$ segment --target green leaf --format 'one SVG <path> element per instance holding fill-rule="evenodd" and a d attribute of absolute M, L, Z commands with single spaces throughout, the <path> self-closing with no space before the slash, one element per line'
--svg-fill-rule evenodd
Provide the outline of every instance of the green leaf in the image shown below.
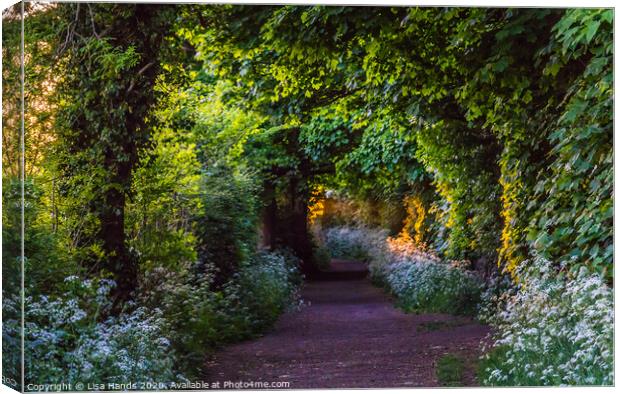
<path fill-rule="evenodd" d="M 595 35 L 597 32 L 601 22 L 598 20 L 591 22 L 591 24 L 587 26 L 586 34 L 586 43 L 590 43 L 592 39 Z"/>

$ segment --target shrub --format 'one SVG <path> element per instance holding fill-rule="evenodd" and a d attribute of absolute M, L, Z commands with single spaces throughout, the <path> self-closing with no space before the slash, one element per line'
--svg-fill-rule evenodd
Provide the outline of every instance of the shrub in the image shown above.
<path fill-rule="evenodd" d="M 198 258 L 203 265 L 218 268 L 215 272 L 214 281 L 216 287 L 220 287 L 232 278 L 235 273 L 239 271 L 241 265 L 251 257 L 254 252 L 257 242 L 256 233 L 257 218 L 256 214 L 259 210 L 258 193 L 256 181 L 251 174 L 242 172 L 234 173 L 232 169 L 221 167 L 212 170 L 203 177 L 202 196 L 203 211 L 199 213 L 195 219 L 196 223 L 197 252 Z"/>
<path fill-rule="evenodd" d="M 167 321 L 167 326 L 174 350 L 177 355 L 176 367 L 190 377 L 199 372 L 204 352 L 215 347 L 227 332 L 226 328 L 228 325 L 226 303 L 221 291 L 211 291 L 210 286 L 210 276 L 201 272 L 197 275 L 191 272 L 190 267 L 182 268 L 179 273 L 162 267 L 158 267 L 146 273 L 141 285 L 139 302 L 152 309 L 160 307 Z"/>
<path fill-rule="evenodd" d="M 275 322 L 278 316 L 294 304 L 298 297 L 298 289 L 302 281 L 302 277 L 299 270 L 299 261 L 290 251 L 267 252 L 263 251 L 256 254 L 247 266 L 242 269 L 238 276 L 238 292 L 243 305 L 248 309 L 247 314 L 251 316 L 250 325 L 251 332 L 255 333 L 268 327 Z M 228 291 L 233 288 L 237 290 L 234 285 Z"/>
<path fill-rule="evenodd" d="M 31 293 L 35 291 L 44 294 L 52 292 L 56 284 L 63 281 L 65 277 L 76 271 L 77 266 L 69 257 L 63 242 L 67 242 L 67 236 L 61 231 L 54 231 L 51 217 L 48 208 L 45 204 L 45 188 L 40 184 L 49 183 L 43 178 L 26 178 L 24 182 L 24 263 L 26 272 L 25 283 L 30 289 Z M 18 291 L 8 289 L 19 289 L 14 285 L 20 282 L 21 262 L 21 184 L 16 178 L 3 179 L 2 232 L 2 257 L 3 289 L 4 293 L 11 292 L 18 297 Z"/>
<path fill-rule="evenodd" d="M 613 332 L 614 328 L 613 311 L 613 292 L 605 283 L 602 275 L 590 273 L 583 267 L 576 276 L 568 276 L 553 269 L 550 262 L 537 257 L 522 264 L 519 269 L 520 286 L 507 300 L 502 312 L 497 315 L 494 323 L 497 333 L 494 350 L 484 357 L 480 373 L 482 383 L 488 385 L 529 385 L 613 385 Z"/>
<path fill-rule="evenodd" d="M 140 161 L 132 176 L 132 197 L 127 203 L 125 216 L 128 245 L 139 257 L 142 270 L 148 270 L 156 266 L 174 268 L 186 262 L 192 262 L 197 260 L 194 217 L 198 217 L 204 211 L 200 198 L 202 177 L 200 173 L 200 165 L 196 157 L 195 146 L 186 135 L 167 127 L 159 127 L 153 130 L 151 145 L 140 152 Z"/>

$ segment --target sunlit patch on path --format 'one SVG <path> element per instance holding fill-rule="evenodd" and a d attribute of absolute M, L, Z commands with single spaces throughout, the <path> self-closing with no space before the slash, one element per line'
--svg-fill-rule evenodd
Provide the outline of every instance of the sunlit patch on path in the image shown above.
<path fill-rule="evenodd" d="M 334 261 L 331 270 L 319 280 L 307 283 L 302 294 L 306 305 L 299 311 L 283 315 L 274 328 L 262 338 L 237 344 L 226 348 L 207 361 L 205 381 L 233 381 L 290 382 L 290 388 L 357 388 L 438 386 L 435 371 L 435 361 L 446 353 L 458 354 L 467 360 L 475 360 L 479 353 L 480 344 L 490 329 L 470 319 L 442 314 L 407 314 L 395 308 L 392 301 L 382 290 L 375 287 L 364 277 L 365 265 L 356 262 Z M 472 368 L 465 373 L 464 384 L 475 385 Z"/>

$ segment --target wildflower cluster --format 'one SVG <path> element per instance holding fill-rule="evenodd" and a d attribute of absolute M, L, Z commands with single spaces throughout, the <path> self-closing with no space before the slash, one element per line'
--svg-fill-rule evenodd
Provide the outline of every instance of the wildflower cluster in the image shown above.
<path fill-rule="evenodd" d="M 482 288 L 482 283 L 474 274 L 451 264 L 443 262 L 435 255 L 429 252 L 421 250 L 409 237 L 387 238 L 385 242 L 385 253 L 387 257 L 379 260 L 385 263 L 381 265 L 375 264 L 373 272 L 375 276 L 380 275 L 393 294 L 397 296 L 400 304 L 404 309 L 419 312 L 441 312 L 457 314 L 470 314 L 474 313 Z"/>
<path fill-rule="evenodd" d="M 613 291 L 605 283 L 601 275 L 591 273 L 583 266 L 574 277 L 556 271 L 549 262 L 538 256 L 521 264 L 518 271 L 520 285 L 512 295 L 508 297 L 502 310 L 496 317 L 494 323 L 497 333 L 494 349 L 484 357 L 481 372 L 481 383 L 488 385 L 614 385 L 613 366 Z"/>
<path fill-rule="evenodd" d="M 386 281 L 389 285 L 391 292 L 397 296 L 400 305 L 406 310 L 418 312 L 439 312 L 455 314 L 473 314 L 479 301 L 482 285 L 479 279 L 471 273 L 458 269 L 442 263 L 436 263 L 431 260 L 407 260 L 387 265 L 386 270 Z"/>
<path fill-rule="evenodd" d="M 326 230 L 327 247 L 335 245 L 338 251 L 361 250 L 360 255 L 364 255 L 369 263 L 370 274 L 374 282 L 385 287 L 397 297 L 399 305 L 408 311 L 423 312 L 442 312 L 460 314 L 474 314 L 482 289 L 482 283 L 475 275 L 452 264 L 446 263 L 434 254 L 423 250 L 408 236 L 388 237 L 385 231 L 362 227 L 353 228 L 339 227 Z"/>
<path fill-rule="evenodd" d="M 111 314 L 110 292 L 116 286 L 113 281 L 105 279 L 82 280 L 75 276 L 67 277 L 62 285 L 65 293 L 53 297 L 41 295 L 27 297 L 25 301 L 25 377 L 27 382 L 64 383 L 90 382 L 111 383 L 128 381 L 139 382 L 161 382 L 182 381 L 198 374 L 205 352 L 223 344 L 254 336 L 273 323 L 282 312 L 296 305 L 299 298 L 298 291 L 302 278 L 298 269 L 299 261 L 287 251 L 273 252 L 258 252 L 242 267 L 237 275 L 220 290 L 212 289 L 209 275 L 192 275 L 189 270 L 184 270 L 185 275 L 157 268 L 145 277 L 136 302 L 128 303 L 120 315 Z M 7 319 L 3 327 L 3 346 L 19 346 L 19 319 Z M 12 376 L 17 376 L 20 360 L 6 360 L 6 372 Z M 3 301 L 5 311 L 19 308 L 19 299 L 7 298 Z"/>
<path fill-rule="evenodd" d="M 370 248 L 383 242 L 387 236 L 387 232 L 380 230 L 375 230 L 364 227 L 348 227 L 334 227 L 326 229 L 323 237 L 325 241 L 325 245 L 333 258 L 352 260 L 357 260 L 366 262 L 372 259 Z"/>
<path fill-rule="evenodd" d="M 95 382 L 116 382 L 125 380 L 142 381 L 152 380 L 165 381 L 174 379 L 174 356 L 169 338 L 165 334 L 165 321 L 160 311 L 137 307 L 118 316 L 105 317 L 110 308 L 109 292 L 115 285 L 111 280 L 81 280 L 76 277 L 68 277 L 65 284 L 69 290 L 62 297 L 32 296 L 26 298 L 25 333 L 25 365 L 26 381 L 52 383 Z"/>
<path fill-rule="evenodd" d="M 3 291 L 2 302 L 2 374 L 6 383 L 11 385 L 12 388 L 17 389 L 17 377 L 20 376 L 22 360 L 21 359 L 21 331 L 20 316 L 21 312 L 20 307 L 20 299 L 13 294 L 6 294 L 9 292 Z"/>

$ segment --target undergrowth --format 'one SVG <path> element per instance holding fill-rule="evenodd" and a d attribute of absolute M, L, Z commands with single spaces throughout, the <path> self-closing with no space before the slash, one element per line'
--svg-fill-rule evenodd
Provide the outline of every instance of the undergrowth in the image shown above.
<path fill-rule="evenodd" d="M 273 252 L 258 252 L 220 292 L 210 289 L 208 277 L 195 278 L 188 273 L 182 275 L 155 269 L 144 281 L 138 301 L 128 305 L 118 317 L 110 313 L 112 306 L 109 295 L 115 284 L 113 280 L 83 280 L 75 276 L 67 277 L 63 285 L 65 292 L 58 296 L 30 296 L 26 298 L 25 350 L 26 382 L 62 383 L 92 382 L 109 383 L 128 381 L 180 382 L 199 375 L 205 353 L 227 343 L 256 336 L 274 323 L 282 312 L 297 305 L 298 289 L 302 279 L 298 269 L 298 260 L 287 251 Z M 3 341 L 19 337 L 19 320 L 7 319 L 3 325 Z M 3 305 L 4 311 L 17 313 L 19 305 L 16 299 L 5 299 Z M 19 362 L 6 359 L 5 367 L 18 366 Z M 7 376 L 17 376 L 18 371 L 7 370 Z"/>
<path fill-rule="evenodd" d="M 436 366 L 436 373 L 439 384 L 443 386 L 463 386 L 464 361 L 459 357 L 452 354 L 448 354 L 438 358 Z"/>
<path fill-rule="evenodd" d="M 479 374 L 480 382 L 485 385 L 499 386 L 576 385 L 614 385 L 613 333 L 614 329 L 613 308 L 613 290 L 606 285 L 602 275 L 589 273 L 585 266 L 575 275 L 557 271 L 551 263 L 541 258 L 535 258 L 523 263 L 519 270 L 519 286 L 510 294 L 506 295 L 495 314 L 487 318 L 495 328 L 496 336 L 494 346 L 482 359 Z"/>

